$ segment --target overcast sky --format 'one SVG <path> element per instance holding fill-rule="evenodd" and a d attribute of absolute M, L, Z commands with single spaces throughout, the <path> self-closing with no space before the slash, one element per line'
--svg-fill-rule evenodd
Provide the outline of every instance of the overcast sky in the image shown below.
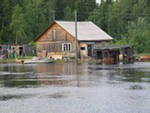
<path fill-rule="evenodd" d="M 100 0 L 96 0 L 97 3 L 100 3 Z"/>

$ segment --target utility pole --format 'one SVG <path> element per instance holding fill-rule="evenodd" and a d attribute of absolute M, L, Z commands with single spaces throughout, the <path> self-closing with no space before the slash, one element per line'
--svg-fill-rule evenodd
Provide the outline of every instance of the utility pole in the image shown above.
<path fill-rule="evenodd" d="M 78 39 L 77 26 L 77 11 L 75 9 L 75 41 L 76 53 L 76 62 L 78 59 Z"/>
<path fill-rule="evenodd" d="M 77 87 L 80 87 L 80 77 L 78 73 L 78 55 L 79 57 L 78 50 L 78 32 L 76 31 L 78 31 L 77 27 L 78 29 L 77 24 L 77 10 L 75 10 L 75 44 L 76 50 L 75 48 L 76 54 L 76 65 L 75 63 L 76 67 L 77 81 Z"/>

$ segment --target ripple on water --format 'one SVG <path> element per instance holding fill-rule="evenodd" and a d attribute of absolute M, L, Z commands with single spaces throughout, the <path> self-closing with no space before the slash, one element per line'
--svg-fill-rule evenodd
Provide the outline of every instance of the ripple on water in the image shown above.
<path fill-rule="evenodd" d="M 0 95 L 0 101 L 7 101 L 13 99 L 21 99 L 30 98 L 34 96 L 35 95 L 25 94 L 20 94 L 12 95 L 14 94 L 10 94 L 8 95 Z"/>

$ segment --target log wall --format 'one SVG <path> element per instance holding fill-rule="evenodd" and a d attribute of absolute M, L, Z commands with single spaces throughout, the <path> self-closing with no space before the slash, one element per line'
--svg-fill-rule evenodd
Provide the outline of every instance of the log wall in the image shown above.
<path fill-rule="evenodd" d="M 36 42 L 37 52 L 39 54 L 44 50 L 46 50 L 47 51 L 49 56 L 54 57 L 52 56 L 56 57 L 56 53 L 57 53 L 57 57 L 61 57 L 60 58 L 64 56 L 65 55 L 69 55 L 71 54 L 72 56 L 72 53 L 75 57 L 75 44 L 74 40 L 75 41 L 73 36 L 71 35 L 61 27 L 57 24 L 53 24 L 55 25 L 51 26 L 51 28 L 50 28 L 42 35 L 41 36 Z M 71 51 L 65 52 L 61 51 L 63 50 L 62 45 L 65 43 L 71 43 Z"/>

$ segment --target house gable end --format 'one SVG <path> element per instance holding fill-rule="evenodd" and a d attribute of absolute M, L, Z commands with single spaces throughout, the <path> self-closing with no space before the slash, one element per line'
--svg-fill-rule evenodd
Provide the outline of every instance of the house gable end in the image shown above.
<path fill-rule="evenodd" d="M 74 37 L 68 32 L 58 24 L 56 23 L 53 24 L 49 27 L 40 35 L 36 41 L 37 42 L 42 42 L 57 41 L 70 41 L 68 40 L 74 41 Z"/>

